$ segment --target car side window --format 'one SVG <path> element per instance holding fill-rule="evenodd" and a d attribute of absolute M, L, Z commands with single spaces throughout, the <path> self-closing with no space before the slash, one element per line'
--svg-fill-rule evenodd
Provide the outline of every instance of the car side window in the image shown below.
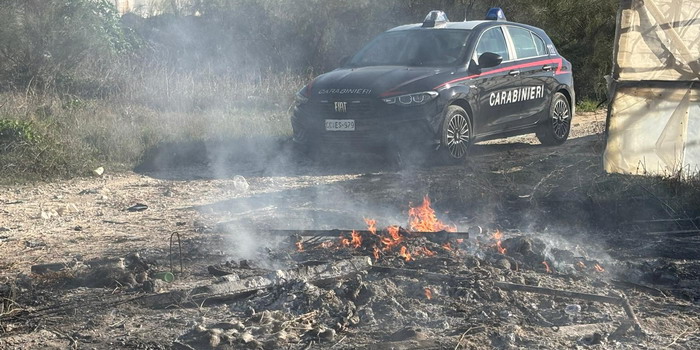
<path fill-rule="evenodd" d="M 548 54 L 548 50 L 547 50 L 543 39 L 542 39 L 537 35 L 533 33 L 531 33 L 532 36 L 534 40 L 536 49 L 537 49 L 538 55 L 546 55 Z"/>
<path fill-rule="evenodd" d="M 489 29 L 482 35 L 476 48 L 476 60 L 482 54 L 486 52 L 491 52 L 500 55 L 503 59 L 504 62 L 510 60 L 510 57 L 505 39 L 502 29 L 499 27 Z"/>
<path fill-rule="evenodd" d="M 535 42 L 531 33 L 529 30 L 521 28 L 509 26 L 508 31 L 513 42 L 515 49 L 517 58 L 520 59 L 539 56 L 540 54 L 535 44 Z"/>

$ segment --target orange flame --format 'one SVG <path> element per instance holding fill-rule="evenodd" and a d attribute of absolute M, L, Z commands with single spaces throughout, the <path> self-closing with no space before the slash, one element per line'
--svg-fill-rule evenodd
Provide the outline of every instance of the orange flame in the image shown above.
<path fill-rule="evenodd" d="M 341 246 L 348 247 L 358 248 L 361 247 L 362 243 L 362 239 L 361 234 L 353 230 L 351 233 L 351 237 L 349 239 L 347 238 L 341 238 Z"/>
<path fill-rule="evenodd" d="M 433 296 L 432 293 L 431 289 L 426 287 L 425 289 L 424 287 L 424 293 L 427 299 L 430 300 L 431 300 Z"/>
<path fill-rule="evenodd" d="M 587 268 L 587 267 L 584 262 L 580 261 L 577 262 L 577 267 L 579 270 L 583 270 Z"/>
<path fill-rule="evenodd" d="M 399 254 L 400 257 L 404 258 L 405 261 L 408 262 L 413 260 L 411 253 L 409 253 L 407 248 L 405 246 L 401 246 Z"/>
<path fill-rule="evenodd" d="M 298 241 L 295 243 L 297 251 L 302 252 L 304 251 L 303 243 L 300 241 Z"/>
<path fill-rule="evenodd" d="M 545 261 L 544 261 L 541 263 L 545 266 L 547 274 L 548 273 L 552 273 L 552 271 L 549 264 Z"/>
<path fill-rule="evenodd" d="M 381 243 L 385 246 L 384 249 L 386 251 L 391 249 L 399 244 L 404 240 L 400 233 L 400 228 L 397 226 L 390 226 L 386 229 L 389 236 L 381 238 Z"/>
<path fill-rule="evenodd" d="M 452 248 L 450 243 L 448 242 L 444 244 L 443 243 L 442 248 L 448 251 L 452 251 Z"/>
<path fill-rule="evenodd" d="M 367 230 L 374 235 L 377 235 L 376 222 L 376 220 L 372 219 L 364 218 L 364 220 L 367 225 Z"/>
<path fill-rule="evenodd" d="M 433 256 L 437 254 L 437 253 L 433 251 L 426 247 L 419 247 L 421 248 L 417 248 L 414 252 L 414 255 L 418 256 L 422 255 L 429 256 Z"/>
<path fill-rule="evenodd" d="M 423 200 L 422 205 L 415 207 L 411 207 L 408 212 L 409 216 L 409 227 L 412 231 L 423 232 L 431 232 L 448 231 L 452 232 L 457 231 L 455 227 L 443 223 L 437 219 L 434 209 L 431 206 L 430 198 L 426 195 Z"/>
<path fill-rule="evenodd" d="M 326 248 L 337 247 L 335 248 L 347 247 L 357 249 L 363 248 L 362 244 L 368 245 L 364 250 L 370 251 L 368 242 L 372 244 L 371 249 L 372 255 L 377 261 L 384 252 L 400 250 L 399 255 L 407 261 L 412 261 L 417 256 L 435 256 L 437 253 L 425 247 L 417 248 L 410 252 L 406 246 L 401 245 L 408 238 L 412 231 L 428 232 L 451 231 L 456 231 L 456 227 L 445 224 L 438 220 L 433 209 L 431 208 L 430 198 L 426 195 L 421 206 L 409 208 L 409 219 L 410 231 L 395 225 L 387 227 L 381 231 L 377 229 L 377 221 L 374 219 L 364 218 L 366 224 L 368 233 L 352 231 L 350 235 L 344 234 L 340 236 L 338 241 L 321 243 L 316 247 Z M 448 250 L 452 250 L 451 244 L 447 243 L 442 247 Z M 377 238 L 370 237 L 369 234 L 376 236 Z M 462 243 L 461 239 L 457 242 Z"/>
<path fill-rule="evenodd" d="M 352 247 L 357 248 L 361 247 L 362 243 L 362 239 L 361 234 L 353 230 L 351 234 L 352 239 L 351 242 Z"/>
<path fill-rule="evenodd" d="M 594 267 L 597 272 L 604 272 L 605 270 L 601 265 L 597 264 L 596 263 Z"/>
<path fill-rule="evenodd" d="M 505 255 L 507 250 L 505 249 L 507 248 L 502 247 L 502 242 L 503 234 L 499 231 L 501 230 L 496 230 L 492 237 L 496 242 L 495 246 L 498 252 L 501 254 Z"/>

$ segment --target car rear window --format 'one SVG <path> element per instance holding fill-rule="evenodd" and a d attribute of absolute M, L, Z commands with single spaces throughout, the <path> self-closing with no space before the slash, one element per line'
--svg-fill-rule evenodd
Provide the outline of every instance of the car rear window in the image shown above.
<path fill-rule="evenodd" d="M 537 49 L 538 55 L 547 55 L 548 53 L 543 39 L 542 39 L 537 35 L 533 33 L 531 33 L 535 43 L 535 45 Z"/>

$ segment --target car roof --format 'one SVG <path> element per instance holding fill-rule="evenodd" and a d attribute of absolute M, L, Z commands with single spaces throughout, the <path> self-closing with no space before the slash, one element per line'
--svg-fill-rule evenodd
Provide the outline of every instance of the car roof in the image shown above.
<path fill-rule="evenodd" d="M 484 27 L 488 27 L 500 25 L 516 25 L 528 29 L 546 37 L 546 33 L 541 29 L 533 26 L 522 23 L 507 21 L 481 20 L 474 21 L 452 22 L 446 22 L 443 26 L 437 27 L 423 28 L 423 23 L 408 24 L 389 29 L 388 32 L 422 29 L 450 29 L 473 30 L 478 26 Z"/>
<path fill-rule="evenodd" d="M 496 21 L 488 21 L 484 20 L 482 21 L 475 21 L 453 22 L 448 22 L 443 26 L 432 28 L 428 29 L 455 29 L 472 30 L 477 26 L 484 23 L 492 23 Z M 423 27 L 423 23 L 418 23 L 414 24 L 411 24 L 399 26 L 391 29 L 388 31 L 397 31 L 415 29 L 419 29 Z M 505 22 L 496 22 L 499 23 L 507 23 Z"/>

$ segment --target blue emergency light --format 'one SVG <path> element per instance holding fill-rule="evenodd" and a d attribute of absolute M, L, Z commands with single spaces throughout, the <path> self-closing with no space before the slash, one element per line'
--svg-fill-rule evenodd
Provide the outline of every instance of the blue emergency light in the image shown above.
<path fill-rule="evenodd" d="M 500 8 L 493 8 L 489 9 L 486 15 L 486 20 L 504 21 L 508 21 L 505 15 L 503 10 Z"/>
<path fill-rule="evenodd" d="M 444 26 L 449 20 L 446 14 L 442 11 L 436 10 L 432 10 L 426 17 L 423 23 L 423 27 L 437 27 Z"/>

